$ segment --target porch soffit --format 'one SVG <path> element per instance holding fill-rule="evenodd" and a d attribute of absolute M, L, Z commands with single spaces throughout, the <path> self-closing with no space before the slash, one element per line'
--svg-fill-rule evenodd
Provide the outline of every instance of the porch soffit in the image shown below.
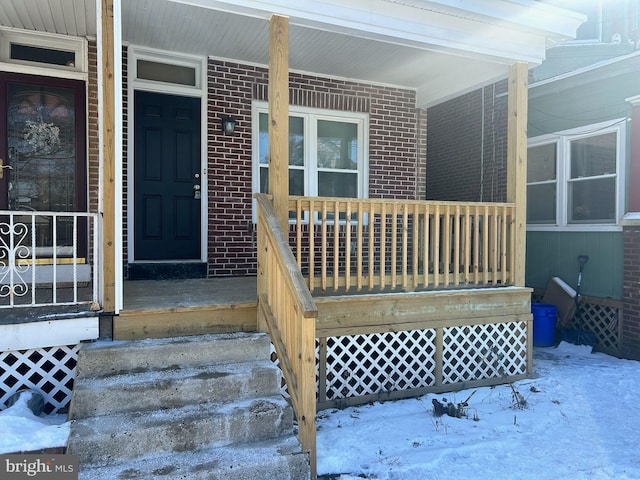
<path fill-rule="evenodd" d="M 268 18 L 275 13 L 290 16 L 290 70 L 398 86 L 416 90 L 419 106 L 431 105 L 506 75 L 508 65 L 520 60 L 535 66 L 544 59 L 546 46 L 572 38 L 584 17 L 531 0 L 478 0 L 472 3 L 455 0 L 379 0 L 321 1 L 307 0 L 121 0 L 123 42 L 161 50 L 209 56 L 262 65 L 268 65 Z M 95 0 L 3 0 L 0 4 L 0 25 L 33 30 L 89 37 L 95 37 Z"/>

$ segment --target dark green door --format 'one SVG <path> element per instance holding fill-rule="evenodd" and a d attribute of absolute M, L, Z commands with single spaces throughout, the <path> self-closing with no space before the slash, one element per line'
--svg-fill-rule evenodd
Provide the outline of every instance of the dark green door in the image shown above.
<path fill-rule="evenodd" d="M 134 157 L 134 252 L 135 260 L 161 261 L 184 260 L 199 260 L 201 255 L 200 146 L 200 99 L 164 94 L 136 91 L 135 96 Z"/>

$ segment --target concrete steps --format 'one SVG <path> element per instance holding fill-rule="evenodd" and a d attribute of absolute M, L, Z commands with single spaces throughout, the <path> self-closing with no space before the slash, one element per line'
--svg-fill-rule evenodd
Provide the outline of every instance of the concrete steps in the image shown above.
<path fill-rule="evenodd" d="M 265 334 L 226 334 L 155 340 L 139 340 L 128 342 L 100 342 L 84 345 L 79 352 L 76 380 L 70 411 L 72 423 L 67 452 L 80 455 L 80 479 L 125 478 L 135 479 L 168 478 L 246 479 L 257 478 L 300 479 L 309 478 L 308 458 L 293 435 L 293 411 L 279 393 L 280 373 L 270 360 L 270 342 Z"/>

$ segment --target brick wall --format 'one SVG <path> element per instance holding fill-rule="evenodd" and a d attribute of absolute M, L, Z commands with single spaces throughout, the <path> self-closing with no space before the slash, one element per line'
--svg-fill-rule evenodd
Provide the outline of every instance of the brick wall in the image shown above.
<path fill-rule="evenodd" d="M 87 94 L 87 132 L 88 194 L 88 207 L 90 212 L 98 212 L 99 188 L 99 150 L 100 146 L 99 142 L 98 119 L 98 94 L 97 71 L 97 51 L 95 42 L 89 42 L 88 49 L 88 71 Z"/>
<path fill-rule="evenodd" d="M 207 137 L 208 210 L 209 220 L 208 252 L 209 276 L 248 275 L 256 273 L 255 240 L 252 218 L 251 101 L 256 100 L 267 101 L 268 81 L 266 68 L 209 59 L 208 70 L 208 107 L 209 129 Z M 290 104 L 298 106 L 369 113 L 369 196 L 379 198 L 423 198 L 424 192 L 424 150 L 426 143 L 426 125 L 425 112 L 419 112 L 415 107 L 415 92 L 406 90 L 299 74 L 290 74 Z M 220 117 L 230 115 L 237 119 L 236 132 L 233 136 L 223 136 L 220 131 Z"/>
<path fill-rule="evenodd" d="M 126 279 L 128 276 L 128 247 L 129 243 L 128 232 L 128 173 L 130 170 L 128 167 L 128 159 L 127 155 L 128 149 L 128 60 L 128 50 L 126 46 L 122 47 L 122 111 L 123 121 L 122 144 L 122 177 L 123 213 L 122 223 L 123 237 L 123 272 Z"/>
<path fill-rule="evenodd" d="M 428 109 L 427 115 L 429 124 L 428 137 L 426 179 L 426 195 L 428 199 L 454 201 L 491 201 L 500 202 L 506 200 L 506 120 L 507 96 L 502 94 L 506 91 L 507 85 L 505 81 L 461 96 Z"/>
<path fill-rule="evenodd" d="M 624 227 L 624 254 L 623 293 L 623 324 L 621 352 L 623 356 L 640 360 L 640 226 L 634 226 L 632 227 Z"/>

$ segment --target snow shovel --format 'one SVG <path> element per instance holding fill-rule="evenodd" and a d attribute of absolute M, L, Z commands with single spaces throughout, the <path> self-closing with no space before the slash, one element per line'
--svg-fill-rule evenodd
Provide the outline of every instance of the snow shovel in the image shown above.
<path fill-rule="evenodd" d="M 582 313 L 579 303 L 580 301 L 580 290 L 582 281 L 584 265 L 588 262 L 589 258 L 586 254 L 578 256 L 579 268 L 578 278 L 575 299 L 575 304 L 577 319 L 577 328 L 570 328 L 562 330 L 562 339 L 571 343 L 578 345 L 586 345 L 595 347 L 597 343 L 597 339 L 594 333 L 584 329 Z"/>

